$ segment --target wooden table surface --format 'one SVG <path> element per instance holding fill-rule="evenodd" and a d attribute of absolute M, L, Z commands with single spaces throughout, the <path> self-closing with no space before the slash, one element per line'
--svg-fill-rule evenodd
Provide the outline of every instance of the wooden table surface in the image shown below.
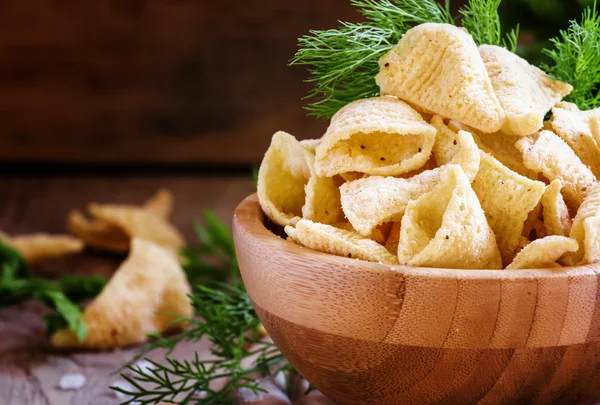
<path fill-rule="evenodd" d="M 250 177 L 112 177 L 29 177 L 0 178 L 0 230 L 12 234 L 44 231 L 54 233 L 65 232 L 66 214 L 73 208 L 84 209 L 89 201 L 139 204 L 162 186 L 172 190 L 175 196 L 175 209 L 173 221 L 189 240 L 193 239 L 192 220 L 200 218 L 204 207 L 211 207 L 221 219 L 229 223 L 234 209 L 238 202 L 254 190 Z M 140 349 L 135 347 L 113 352 L 57 352 L 50 347 L 42 319 L 44 307 L 35 302 L 26 302 L 21 305 L 0 309 L 0 405 L 114 405 L 120 402 L 108 386 L 121 379 L 117 371 Z M 49 264 L 40 271 L 50 274 L 100 274 L 109 276 L 119 264 L 121 257 L 87 253 Z M 271 404 L 333 405 L 317 391 L 306 397 L 298 396 L 294 400 L 273 396 L 269 398 L 257 399 L 256 403 Z M 86 383 L 82 389 L 75 391 L 58 390 L 58 380 L 66 373 L 80 373 L 86 376 Z M 173 356 L 180 358 L 191 358 L 195 350 L 203 357 L 209 356 L 209 344 L 205 341 L 180 345 Z M 163 357 L 159 351 L 148 356 L 157 361 Z"/>

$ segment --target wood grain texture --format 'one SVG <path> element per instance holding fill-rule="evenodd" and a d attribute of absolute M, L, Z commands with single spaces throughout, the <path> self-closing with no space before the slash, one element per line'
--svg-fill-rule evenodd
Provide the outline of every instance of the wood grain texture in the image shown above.
<path fill-rule="evenodd" d="M 234 236 L 243 278 L 253 302 L 270 336 L 300 373 L 324 393 L 341 404 L 447 404 L 548 403 L 569 404 L 585 400 L 600 400 L 600 339 L 598 335 L 600 303 L 598 276 L 600 264 L 557 270 L 492 271 L 425 269 L 369 263 L 315 252 L 280 238 L 267 230 L 256 196 L 251 196 L 239 205 L 234 216 Z"/>
<path fill-rule="evenodd" d="M 0 5 L 0 143 L 0 161 L 141 162 L 183 163 L 212 162 L 259 162 L 274 132 L 281 129 L 303 138 L 321 136 L 327 122 L 305 117 L 301 99 L 311 87 L 302 81 L 308 76 L 303 68 L 288 68 L 287 63 L 296 51 L 297 38 L 312 29 L 338 27 L 338 19 L 356 21 L 359 17 L 346 0 L 284 2 L 276 0 L 260 0 L 249 6 L 234 0 L 211 1 L 199 0 L 104 0 L 90 2 L 71 0 L 41 0 L 32 5 L 19 0 L 1 0 Z"/>

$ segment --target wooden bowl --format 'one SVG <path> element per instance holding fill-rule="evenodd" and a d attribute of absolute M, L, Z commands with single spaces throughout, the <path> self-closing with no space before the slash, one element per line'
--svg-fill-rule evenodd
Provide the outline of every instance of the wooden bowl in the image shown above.
<path fill-rule="evenodd" d="M 235 243 L 244 282 L 257 312 L 267 331 L 287 359 L 309 382 L 339 404 L 524 404 L 573 403 L 577 401 L 600 399 L 600 286 L 598 280 L 600 265 L 550 270 L 495 271 L 430 269 L 383 265 L 329 255 L 298 246 L 277 236 L 267 229 L 257 198 L 253 195 L 244 200 L 236 210 L 234 218 Z"/>

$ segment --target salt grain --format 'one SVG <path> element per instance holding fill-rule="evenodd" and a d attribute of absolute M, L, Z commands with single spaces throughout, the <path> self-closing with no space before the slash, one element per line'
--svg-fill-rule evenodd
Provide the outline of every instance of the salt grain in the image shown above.
<path fill-rule="evenodd" d="M 81 374 L 75 373 L 73 374 L 66 374 L 61 377 L 58 385 L 60 389 L 65 390 L 78 390 L 82 388 L 86 381 L 86 377 Z"/>

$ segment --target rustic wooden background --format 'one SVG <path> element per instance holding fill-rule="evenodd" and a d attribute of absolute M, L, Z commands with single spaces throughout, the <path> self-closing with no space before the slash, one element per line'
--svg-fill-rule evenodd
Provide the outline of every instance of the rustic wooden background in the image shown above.
<path fill-rule="evenodd" d="M 136 163 L 250 163 L 259 162 L 274 131 L 284 129 L 303 138 L 320 136 L 325 128 L 325 122 L 305 117 L 301 99 L 309 88 L 304 68 L 287 68 L 287 62 L 295 52 L 297 38 L 312 28 L 336 27 L 338 19 L 356 21 L 359 17 L 347 0 L 306 0 L 295 2 L 276 0 L 260 0 L 248 3 L 237 0 L 99 0 L 95 1 L 43 0 L 32 2 L 17 0 L 0 0 L 0 161 Z"/>

